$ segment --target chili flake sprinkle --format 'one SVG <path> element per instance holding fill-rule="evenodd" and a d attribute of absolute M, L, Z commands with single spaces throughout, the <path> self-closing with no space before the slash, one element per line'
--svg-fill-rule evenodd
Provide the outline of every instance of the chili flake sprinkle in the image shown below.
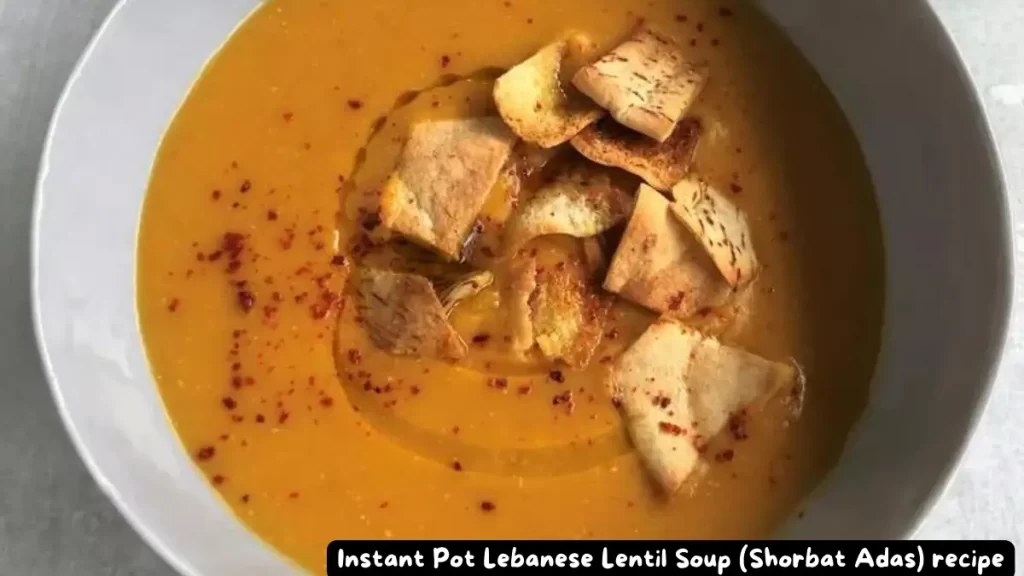
<path fill-rule="evenodd" d="M 669 422 L 661 421 L 663 422 L 659 422 L 659 430 L 663 433 L 675 436 L 679 436 L 683 435 L 685 431 L 681 427 L 676 424 Z"/>

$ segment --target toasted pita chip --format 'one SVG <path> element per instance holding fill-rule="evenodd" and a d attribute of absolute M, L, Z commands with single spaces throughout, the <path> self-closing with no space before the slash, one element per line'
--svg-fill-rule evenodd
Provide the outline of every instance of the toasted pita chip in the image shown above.
<path fill-rule="evenodd" d="M 417 242 L 432 247 L 449 259 L 458 259 L 464 242 L 508 157 L 515 138 L 499 118 L 489 117 L 460 120 L 422 122 L 415 125 L 399 159 L 398 167 L 383 186 L 381 198 L 381 220 L 385 227 Z"/>
<path fill-rule="evenodd" d="M 802 388 L 800 371 L 792 364 L 770 361 L 744 351 L 729 347 L 686 327 L 678 321 L 663 318 L 650 327 L 616 362 L 611 372 L 609 386 L 618 393 L 634 445 L 653 476 L 666 493 L 674 494 L 691 474 L 702 466 L 701 453 L 707 442 L 722 431 L 733 417 L 755 407 L 784 388 Z"/>
<path fill-rule="evenodd" d="M 494 97 L 499 113 L 512 130 L 524 140 L 549 149 L 566 142 L 586 126 L 603 116 L 606 112 L 569 84 L 563 85 L 561 80 L 563 69 L 595 49 L 594 43 L 585 35 L 574 31 L 565 38 L 547 46 L 525 61 L 511 69 L 498 79 L 494 88 Z"/>
<path fill-rule="evenodd" d="M 520 207 L 510 223 L 506 243 L 506 251 L 513 253 L 532 239 L 539 236 L 557 234 L 582 238 L 594 236 L 603 233 L 626 219 L 632 207 L 632 196 L 613 184 L 608 174 L 589 168 L 580 166 L 559 177 L 552 183 L 539 190 L 531 199 Z"/>
<path fill-rule="evenodd" d="M 448 322 L 447 314 L 429 280 L 423 276 L 372 269 L 363 269 L 357 278 L 357 301 L 358 313 L 373 343 L 383 350 L 396 355 L 431 357 L 455 360 L 463 358 L 468 350 L 466 343 Z"/>
<path fill-rule="evenodd" d="M 702 244 L 721 273 L 730 285 L 737 288 L 749 284 L 757 275 L 759 264 L 751 240 L 751 235 L 746 216 L 730 201 L 705 181 L 697 178 L 688 178 L 673 186 L 672 193 L 676 200 L 672 206 L 672 210 Z"/>
<path fill-rule="evenodd" d="M 642 25 L 628 40 L 594 63 L 581 69 L 573 78 L 574 85 L 604 108 L 620 123 L 660 142 L 666 141 L 672 133 L 677 123 L 696 100 L 708 79 L 707 67 L 694 65 L 686 61 L 681 47 L 673 39 Z"/>
<path fill-rule="evenodd" d="M 724 280 L 703 248 L 681 222 L 671 214 L 669 201 L 658 192 L 641 183 L 632 215 L 616 251 L 604 283 L 605 289 L 652 310 L 680 318 L 687 318 L 704 309 L 714 309 L 727 303 L 734 292 Z"/>
<path fill-rule="evenodd" d="M 588 365 L 603 335 L 603 329 L 611 303 L 610 299 L 596 294 L 587 284 L 587 273 L 582 263 L 576 258 L 569 258 L 552 267 L 547 267 L 537 272 L 537 289 L 531 300 L 534 336 L 541 351 L 549 360 L 561 360 L 575 368 L 582 369 Z"/>
<path fill-rule="evenodd" d="M 509 281 L 502 299 L 508 314 L 508 325 L 510 333 L 510 347 L 521 357 L 525 357 L 535 344 L 533 322 L 533 315 L 530 303 L 531 297 L 537 289 L 537 273 L 538 269 L 536 258 L 526 255 L 512 261 L 509 270 Z"/>
<path fill-rule="evenodd" d="M 571 140 L 571 145 L 584 156 L 597 163 L 623 169 L 642 178 L 651 186 L 666 192 L 689 173 L 702 131 L 700 120 L 689 116 L 681 121 L 667 140 L 662 143 L 630 130 L 612 119 L 604 119 L 586 128 Z"/>

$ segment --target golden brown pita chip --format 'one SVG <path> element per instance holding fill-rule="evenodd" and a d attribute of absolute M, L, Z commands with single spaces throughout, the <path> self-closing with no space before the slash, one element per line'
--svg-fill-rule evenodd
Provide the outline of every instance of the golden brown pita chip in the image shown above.
<path fill-rule="evenodd" d="M 679 321 L 663 318 L 650 327 L 614 364 L 609 383 L 620 399 L 634 446 L 657 482 L 669 494 L 675 493 L 689 476 L 702 465 L 701 452 L 709 440 L 720 433 L 731 419 L 756 407 L 782 389 L 802 388 L 800 371 L 793 364 L 770 361 L 745 351 L 729 347 L 686 327 Z"/>
<path fill-rule="evenodd" d="M 586 128 L 571 140 L 572 146 L 584 156 L 599 164 L 623 169 L 642 178 L 651 186 L 662 191 L 668 191 L 689 173 L 702 131 L 701 123 L 697 118 L 689 117 L 679 122 L 672 134 L 665 142 L 659 142 L 631 130 L 611 119 L 604 119 Z"/>
<path fill-rule="evenodd" d="M 747 285 L 755 278 L 759 269 L 759 264 L 751 240 L 750 228 L 746 217 L 733 203 L 702 179 L 688 178 L 675 185 L 671 191 L 676 200 L 671 209 L 702 244 L 722 274 L 730 285 L 737 288 Z"/>
<path fill-rule="evenodd" d="M 581 69 L 574 77 L 573 82 L 577 88 L 611 113 L 618 122 L 660 142 L 667 140 L 678 122 L 697 98 L 709 78 L 707 68 L 686 62 L 683 50 L 675 40 L 648 27 L 642 25 L 628 40 L 594 63 Z"/>
<path fill-rule="evenodd" d="M 458 259 L 463 245 L 509 154 L 515 137 L 498 117 L 423 122 L 414 126 L 400 157 L 397 168 L 384 185 L 381 198 L 381 219 L 384 226 L 417 242 L 431 247 L 450 259 Z"/>
<path fill-rule="evenodd" d="M 583 368 L 588 365 L 603 335 L 603 329 L 611 303 L 610 299 L 597 294 L 589 287 L 587 271 L 577 258 L 569 258 L 556 265 L 539 270 L 537 276 L 537 289 L 531 299 L 534 337 L 542 353 L 551 360 L 561 360 L 575 368 Z"/>
<path fill-rule="evenodd" d="M 613 259 L 604 283 L 605 289 L 652 310 L 680 318 L 687 318 L 701 310 L 717 308 L 727 303 L 733 292 L 728 283 L 724 280 L 703 248 L 681 222 L 671 213 L 669 200 L 645 184 L 641 184 L 633 212 Z"/>
<path fill-rule="evenodd" d="M 561 80 L 563 69 L 595 49 L 593 42 L 583 34 L 574 31 L 565 38 L 545 47 L 525 61 L 511 69 L 497 80 L 494 90 L 494 97 L 499 113 L 512 130 L 524 140 L 546 148 L 554 147 L 567 141 L 586 126 L 603 116 L 605 112 L 570 84 L 564 85 Z"/>
<path fill-rule="evenodd" d="M 509 281 L 502 298 L 503 306 L 507 311 L 511 341 L 510 346 L 520 357 L 524 357 L 534 345 L 533 315 L 530 303 L 531 297 L 537 289 L 537 259 L 527 254 L 512 261 L 509 270 Z"/>
<path fill-rule="evenodd" d="M 581 238 L 595 236 L 608 230 L 626 219 L 632 207 L 632 199 L 630 195 L 614 184 L 606 173 L 580 166 L 558 177 L 555 181 L 541 189 L 528 201 L 520 206 L 510 223 L 505 247 L 508 252 L 514 252 L 534 238 L 545 235 L 561 234 Z"/>
<path fill-rule="evenodd" d="M 379 348 L 395 355 L 433 357 L 455 360 L 463 358 L 468 350 L 466 343 L 448 322 L 447 313 L 428 279 L 422 276 L 372 269 L 363 269 L 356 280 L 358 314 L 372 341 Z"/>

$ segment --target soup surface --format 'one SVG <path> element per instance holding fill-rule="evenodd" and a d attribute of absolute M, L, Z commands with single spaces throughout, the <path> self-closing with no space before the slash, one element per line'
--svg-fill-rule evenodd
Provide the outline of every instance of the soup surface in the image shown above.
<path fill-rule="evenodd" d="M 862 410 L 879 345 L 882 310 L 882 245 L 872 186 L 855 138 L 830 94 L 804 59 L 774 26 L 747 4 L 729 0 L 434 0 L 430 2 L 271 0 L 241 27 L 205 71 L 169 129 L 156 162 L 141 224 L 138 261 L 138 303 L 149 359 L 173 425 L 187 449 L 238 518 L 265 540 L 309 570 L 321 571 L 327 542 L 347 538 L 736 538 L 769 536 L 837 461 L 851 426 Z M 747 217 L 762 268 L 749 300 L 749 320 L 722 334 L 722 341 L 774 360 L 796 359 L 806 375 L 806 397 L 799 419 L 786 418 L 785 398 L 774 398 L 748 416 L 741 432 L 730 429 L 706 445 L 707 470 L 685 490 L 671 497 L 658 493 L 636 452 L 605 382 L 613 362 L 658 316 L 620 298 L 613 305 L 593 361 L 584 369 L 508 354 L 500 274 L 496 283 L 456 306 L 450 321 L 470 349 L 461 362 L 394 356 L 375 348 L 359 321 L 348 283 L 360 246 L 378 224 L 363 208 L 393 168 L 411 123 L 491 113 L 493 78 L 570 29 L 583 31 L 608 50 L 641 18 L 679 39 L 691 59 L 707 62 L 711 78 L 689 113 L 705 127 L 692 169 L 717 182 Z M 552 263 L 575 240 L 550 236 L 533 242 L 539 261 Z"/>

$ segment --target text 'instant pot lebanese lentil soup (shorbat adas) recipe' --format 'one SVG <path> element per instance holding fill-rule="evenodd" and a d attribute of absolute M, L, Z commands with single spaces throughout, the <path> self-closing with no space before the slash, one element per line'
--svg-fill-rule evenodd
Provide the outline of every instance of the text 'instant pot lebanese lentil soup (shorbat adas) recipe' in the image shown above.
<path fill-rule="evenodd" d="M 309 570 L 322 570 L 327 542 L 351 538 L 742 538 L 771 536 L 837 461 L 852 425 L 864 407 L 881 335 L 883 250 L 872 185 L 855 138 L 825 85 L 779 30 L 751 6 L 736 0 L 520 0 L 350 1 L 270 0 L 254 13 L 209 64 L 167 132 L 156 162 L 141 224 L 137 282 L 141 326 L 153 372 L 177 435 L 223 500 L 255 534 Z"/>

